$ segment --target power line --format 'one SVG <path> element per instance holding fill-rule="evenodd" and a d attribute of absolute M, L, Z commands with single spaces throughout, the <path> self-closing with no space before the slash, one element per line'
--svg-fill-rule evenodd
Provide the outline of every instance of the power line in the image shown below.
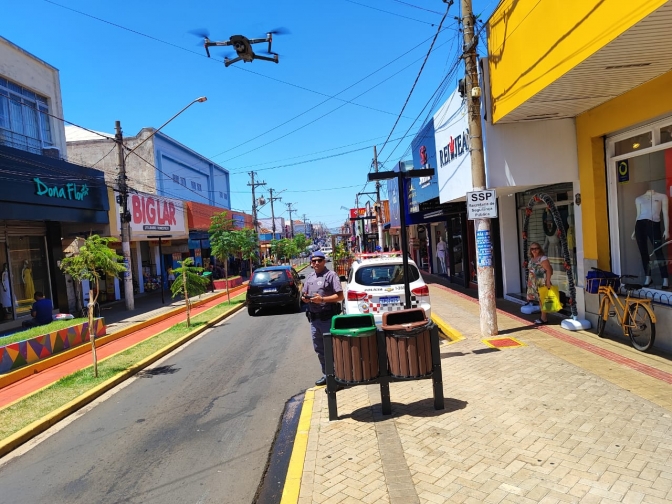
<path fill-rule="evenodd" d="M 238 155 L 227 159 L 223 162 L 227 162 L 249 154 L 280 140 L 305 128 L 327 116 L 339 110 L 346 105 L 342 104 L 311 121 L 283 135 Z M 422 57 L 413 61 L 385 79 L 359 94 L 354 98 L 358 98 L 371 91 L 407 69 L 422 59 Z M 430 47 L 430 51 L 437 50 L 445 44 L 445 43 L 438 45 L 435 50 Z M 398 114 L 397 121 L 398 122 L 402 114 Z"/>
<path fill-rule="evenodd" d="M 46 2 L 70 11 L 129 32 L 183 51 L 189 53 L 205 58 L 218 63 L 223 63 L 223 59 L 213 58 L 209 58 L 204 54 L 167 41 L 124 26 L 67 6 L 58 3 L 51 0 L 43 0 Z M 350 101 L 345 100 L 293 83 L 267 75 L 239 66 L 234 65 L 233 68 L 239 71 L 243 71 L 299 89 L 322 96 L 328 97 L 356 106 L 386 114 L 394 114 L 394 113 Z"/>
<path fill-rule="evenodd" d="M 415 5 L 401 0 L 392 0 L 398 3 L 406 5 L 414 8 L 433 13 L 439 15 L 443 15 L 443 13 Z"/>
<path fill-rule="evenodd" d="M 389 134 L 387 139 L 384 143 L 379 152 L 379 155 L 383 151 L 396 127 L 410 99 L 422 73 L 431 53 L 444 21 L 453 2 L 450 2 L 447 7 L 446 11 L 442 18 L 437 31 L 434 37 L 420 69 L 402 108 Z"/>
<path fill-rule="evenodd" d="M 243 146 L 289 123 L 315 109 L 326 103 L 359 84 L 370 77 L 381 71 L 424 44 L 433 37 L 429 37 L 402 54 L 394 58 L 384 65 L 340 91 L 334 95 L 295 116 L 280 124 L 260 134 L 237 145 L 212 156 L 210 158 L 214 158 Z M 346 101 L 346 103 L 350 103 L 350 101 Z"/>
<path fill-rule="evenodd" d="M 354 1 L 355 0 L 344 0 L 344 1 L 374 10 L 386 13 L 392 15 L 410 20 L 421 23 L 433 26 L 436 26 L 436 24 L 406 16 L 396 13 L 375 7 Z"/>

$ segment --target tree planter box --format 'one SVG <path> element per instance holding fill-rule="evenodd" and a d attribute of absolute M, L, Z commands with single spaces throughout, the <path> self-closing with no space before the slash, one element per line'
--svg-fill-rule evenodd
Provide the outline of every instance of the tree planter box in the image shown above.
<path fill-rule="evenodd" d="M 88 322 L 80 324 L 22 341 L 9 344 L 5 346 L 0 346 L 0 374 L 7 373 L 23 366 L 37 362 L 90 341 Z M 96 318 L 94 324 L 96 337 L 104 336 L 106 332 L 105 318 Z"/>
<path fill-rule="evenodd" d="M 242 284 L 242 277 L 238 276 L 238 277 L 229 278 L 228 280 L 213 280 L 215 290 L 219 290 L 226 289 L 228 284 L 228 288 L 232 288 L 238 286 Z"/>

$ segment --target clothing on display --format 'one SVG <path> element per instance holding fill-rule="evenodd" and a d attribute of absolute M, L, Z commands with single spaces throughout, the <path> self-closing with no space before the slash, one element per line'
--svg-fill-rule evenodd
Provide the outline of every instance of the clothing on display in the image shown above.
<path fill-rule="evenodd" d="M 439 273 L 444 274 L 447 272 L 445 260 L 446 258 L 446 245 L 441 236 L 436 246 L 436 256 L 439 261 L 440 269 Z"/>
<path fill-rule="evenodd" d="M 0 300 L 5 311 L 8 311 L 12 309 L 11 293 L 8 267 L 5 263 L 5 266 L 2 272 L 2 276 L 0 294 Z"/>
<path fill-rule="evenodd" d="M 654 253 L 664 288 L 668 287 L 668 275 L 667 263 L 662 246 L 664 241 L 668 239 L 669 233 L 668 199 L 665 194 L 658 193 L 653 190 L 649 190 L 635 199 L 635 203 L 637 211 L 637 218 L 634 231 L 631 238 L 636 241 L 639 251 L 643 269 L 646 278 L 643 286 L 648 286 L 652 283 L 650 259 Z M 651 243 L 651 250 L 648 248 Z M 661 220 L 663 225 L 661 230 Z"/>
<path fill-rule="evenodd" d="M 23 270 L 22 271 L 22 280 L 24 287 L 24 299 L 33 299 L 35 292 L 34 283 L 32 275 L 32 270 L 28 261 L 25 261 Z"/>

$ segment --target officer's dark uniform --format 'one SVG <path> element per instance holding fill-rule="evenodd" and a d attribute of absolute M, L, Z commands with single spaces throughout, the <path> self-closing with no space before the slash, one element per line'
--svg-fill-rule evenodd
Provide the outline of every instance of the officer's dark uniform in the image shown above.
<path fill-rule="evenodd" d="M 340 303 L 325 303 L 321 304 L 309 303 L 307 314 L 311 327 L 311 334 L 314 347 L 319 359 L 323 374 L 325 374 L 325 364 L 323 334 L 329 332 L 331 328 L 331 320 L 333 316 L 340 313 Z M 302 292 L 308 296 L 316 295 L 329 296 L 342 291 L 341 283 L 337 274 L 334 272 L 325 268 L 319 275 L 315 271 L 305 280 Z"/>

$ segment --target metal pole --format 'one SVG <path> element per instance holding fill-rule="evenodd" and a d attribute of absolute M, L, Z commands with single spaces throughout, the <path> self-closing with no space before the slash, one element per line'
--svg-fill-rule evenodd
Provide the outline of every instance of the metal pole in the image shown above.
<path fill-rule="evenodd" d="M 115 121 L 115 141 L 117 145 L 118 155 L 118 165 L 119 174 L 118 185 L 120 196 L 121 216 L 120 214 L 121 231 L 122 251 L 123 259 L 126 270 L 123 274 L 124 280 L 124 293 L 126 309 L 130 311 L 134 309 L 133 275 L 132 275 L 130 243 L 130 214 L 128 211 L 128 191 L 125 162 L 125 158 L 123 150 L 123 136 L 120 121 Z"/>
<path fill-rule="evenodd" d="M 380 191 L 381 185 L 379 181 L 376 181 L 376 191 L 378 211 L 377 219 L 378 237 L 379 245 L 381 252 L 384 251 L 384 237 L 382 217 L 383 213 L 382 210 L 382 206 L 380 196 Z M 375 171 L 377 174 L 379 170 L 377 154 L 377 147 L 378 146 L 374 145 L 374 161 Z"/>
<path fill-rule="evenodd" d="M 272 218 L 272 240 L 276 239 L 275 238 L 276 230 L 274 213 L 274 209 L 273 200 L 274 202 L 273 193 L 273 188 L 269 189 Z"/>
<path fill-rule="evenodd" d="M 400 212 L 400 226 L 402 258 L 404 280 L 405 302 L 405 309 L 411 309 L 411 293 L 409 281 L 410 277 L 409 273 L 408 252 L 407 230 L 405 213 L 406 203 L 406 196 L 404 192 L 404 172 L 399 172 L 397 176 L 398 186 L 398 193 Z"/>
<path fill-rule="evenodd" d="M 164 271 L 164 266 L 162 248 L 162 239 L 163 238 L 159 237 L 159 249 L 161 273 L 161 296 L 162 304 L 165 304 L 164 289 L 165 276 Z"/>
<path fill-rule="evenodd" d="M 481 119 L 480 115 L 481 105 L 480 99 L 481 89 L 479 85 L 475 34 L 471 0 L 461 0 L 461 5 L 463 16 L 464 55 L 466 76 L 465 83 L 468 108 L 469 130 L 469 136 L 472 170 L 472 184 L 475 191 L 486 189 L 486 181 Z M 492 247 L 491 219 L 474 219 L 474 227 L 477 246 L 477 274 L 481 333 L 484 337 L 493 336 L 498 334 L 496 311 L 494 266 L 481 261 L 480 252 L 483 248 Z M 488 256 L 492 258 L 492 250 Z"/>

